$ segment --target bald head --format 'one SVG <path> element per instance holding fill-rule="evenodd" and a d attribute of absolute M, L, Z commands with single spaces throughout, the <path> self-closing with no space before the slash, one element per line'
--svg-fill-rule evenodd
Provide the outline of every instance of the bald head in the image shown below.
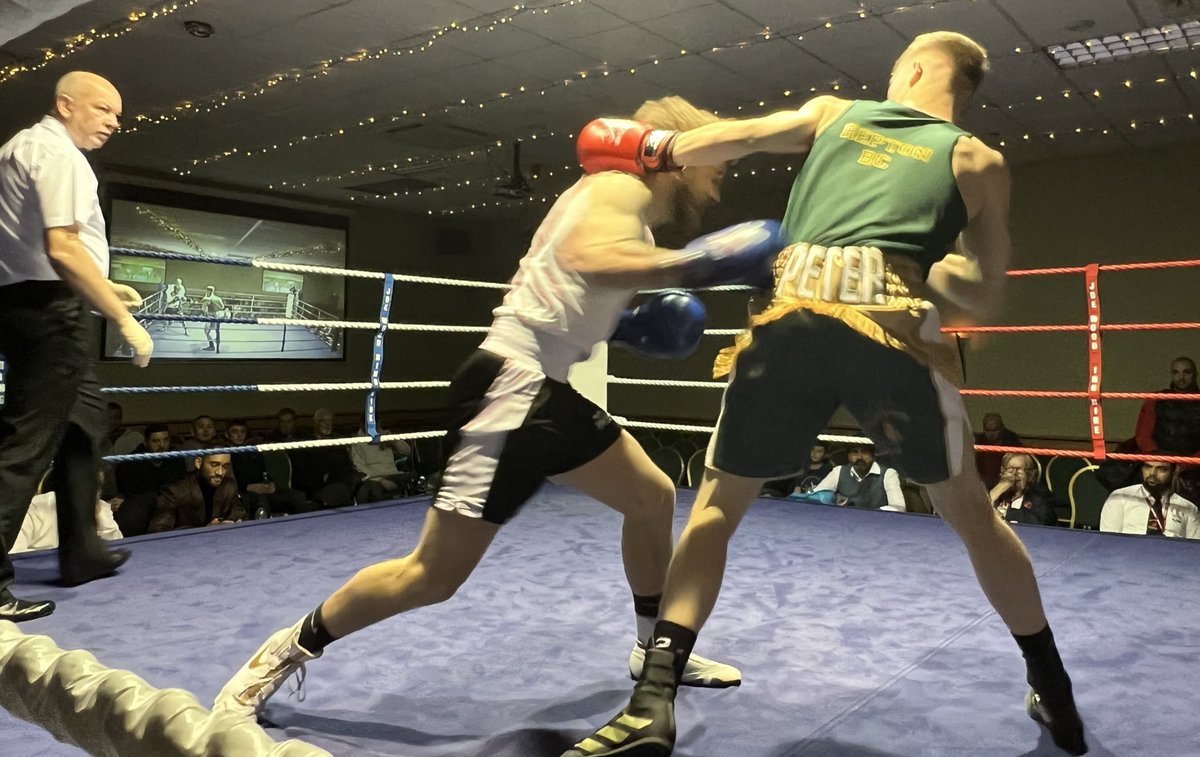
<path fill-rule="evenodd" d="M 122 110 L 122 102 L 119 92 L 110 82 L 98 75 L 83 71 L 73 71 L 60 78 L 55 86 L 55 102 L 52 115 L 63 123 L 74 144 L 81 150 L 92 150 L 103 146 L 119 126 L 119 120 Z"/>

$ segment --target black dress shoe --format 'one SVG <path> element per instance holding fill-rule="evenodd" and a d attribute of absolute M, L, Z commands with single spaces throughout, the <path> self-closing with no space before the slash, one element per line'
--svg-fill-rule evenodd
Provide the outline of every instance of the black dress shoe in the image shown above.
<path fill-rule="evenodd" d="M 24 600 L 15 597 L 6 589 L 0 592 L 0 620 L 5 620 L 13 622 L 20 622 L 32 620 L 50 615 L 55 610 L 55 603 L 51 601 L 44 601 Z"/>
<path fill-rule="evenodd" d="M 60 584 L 69 587 L 77 586 L 98 579 L 110 576 L 130 558 L 131 551 L 127 549 L 114 549 L 107 552 L 99 559 L 93 558 L 69 564 L 60 562 Z"/>

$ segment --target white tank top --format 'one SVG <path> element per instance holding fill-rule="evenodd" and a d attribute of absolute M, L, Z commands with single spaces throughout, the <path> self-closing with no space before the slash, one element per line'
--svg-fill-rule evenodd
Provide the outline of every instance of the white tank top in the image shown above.
<path fill-rule="evenodd" d="M 589 209 L 589 189 L 581 181 L 569 189 L 557 200 L 535 234 L 529 251 L 523 258 L 501 305 L 493 311 L 494 321 L 480 348 L 537 368 L 549 378 L 565 382 L 571 365 L 587 358 L 596 344 L 608 339 L 636 290 L 600 285 L 586 275 L 563 267 L 555 254 L 561 242 Z M 653 238 L 648 227 L 644 227 L 643 240 L 653 245 Z"/>

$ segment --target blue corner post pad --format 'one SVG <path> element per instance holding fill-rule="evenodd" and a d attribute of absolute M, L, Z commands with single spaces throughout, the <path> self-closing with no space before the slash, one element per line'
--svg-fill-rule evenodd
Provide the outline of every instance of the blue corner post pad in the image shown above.
<path fill-rule="evenodd" d="M 366 425 L 365 431 L 371 438 L 373 444 L 379 444 L 379 432 L 376 413 L 378 396 L 384 356 L 384 340 L 387 332 L 393 298 L 394 282 L 393 274 L 385 273 L 379 316 L 379 328 L 374 337 L 370 378 L 371 387 L 367 394 L 365 411 Z"/>

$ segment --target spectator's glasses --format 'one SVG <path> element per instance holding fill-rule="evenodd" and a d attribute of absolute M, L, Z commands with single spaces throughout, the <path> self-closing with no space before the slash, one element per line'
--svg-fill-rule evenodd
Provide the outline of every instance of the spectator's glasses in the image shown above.
<path fill-rule="evenodd" d="M 1008 466 L 1003 469 L 1003 472 L 1008 473 L 1017 474 L 1015 473 L 1026 472 L 1033 469 L 1020 466 Z"/>

